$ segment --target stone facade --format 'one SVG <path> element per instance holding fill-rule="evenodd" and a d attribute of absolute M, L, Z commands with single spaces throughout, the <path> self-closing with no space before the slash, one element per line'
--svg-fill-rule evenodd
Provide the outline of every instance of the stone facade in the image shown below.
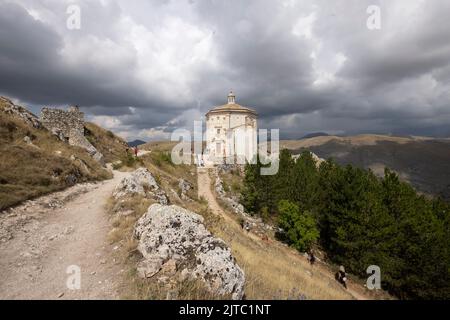
<path fill-rule="evenodd" d="M 253 110 L 249 108 L 241 106 L 236 103 L 236 97 L 231 91 L 228 97 L 228 104 L 214 108 L 206 114 L 206 135 L 207 145 L 205 154 L 206 162 L 209 163 L 220 164 L 226 162 L 231 164 L 236 163 L 245 164 L 246 160 L 250 160 L 256 155 L 257 149 L 257 113 Z"/>
<path fill-rule="evenodd" d="M 41 111 L 40 121 L 42 125 L 62 140 L 67 142 L 71 145 L 80 147 L 86 149 L 93 158 L 99 162 L 103 162 L 103 155 L 88 141 L 84 135 L 84 113 L 80 111 L 76 105 L 67 110 L 55 109 L 45 107 Z"/>

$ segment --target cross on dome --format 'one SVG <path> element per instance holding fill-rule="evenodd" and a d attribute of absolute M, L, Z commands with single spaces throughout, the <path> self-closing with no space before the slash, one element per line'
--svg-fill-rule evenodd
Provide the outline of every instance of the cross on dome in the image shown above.
<path fill-rule="evenodd" d="M 231 92 L 228 95 L 228 104 L 235 104 L 235 93 L 234 95 L 233 91 L 229 91 Z"/>

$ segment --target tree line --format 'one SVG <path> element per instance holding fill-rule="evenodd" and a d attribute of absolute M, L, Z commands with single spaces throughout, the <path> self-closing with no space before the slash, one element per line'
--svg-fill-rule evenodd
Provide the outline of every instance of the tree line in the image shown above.
<path fill-rule="evenodd" d="M 248 213 L 276 220 L 283 231 L 279 237 L 300 251 L 306 251 L 313 245 L 318 245 L 325 250 L 329 259 L 335 263 L 345 265 L 347 270 L 362 277 L 367 277 L 366 270 L 369 265 L 378 265 L 381 269 L 382 287 L 400 298 L 417 299 L 450 299 L 450 205 L 442 200 L 419 195 L 412 186 L 400 180 L 397 174 L 386 168 L 383 178 L 379 178 L 371 171 L 350 166 L 340 166 L 331 159 L 321 163 L 319 167 L 310 152 L 304 152 L 296 160 L 288 150 L 282 150 L 279 159 L 279 170 L 276 175 L 266 176 L 260 174 L 262 163 L 246 164 L 244 183 L 241 200 Z"/>

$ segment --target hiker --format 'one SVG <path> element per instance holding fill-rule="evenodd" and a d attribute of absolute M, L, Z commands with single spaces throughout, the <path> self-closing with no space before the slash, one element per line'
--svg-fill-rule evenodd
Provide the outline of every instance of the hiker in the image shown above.
<path fill-rule="evenodd" d="M 205 166 L 204 162 L 203 153 L 201 156 L 200 163 L 201 167 L 204 167 Z"/>
<path fill-rule="evenodd" d="M 313 266 L 316 260 L 316 258 L 312 249 L 310 251 L 309 249 L 308 256 L 308 261 L 310 262 L 311 266 Z"/>
<path fill-rule="evenodd" d="M 138 148 L 137 145 L 134 149 L 135 157 L 138 157 Z"/>
<path fill-rule="evenodd" d="M 250 230 L 250 226 L 248 222 L 244 220 L 241 221 L 241 226 L 245 231 L 249 232 Z"/>
<path fill-rule="evenodd" d="M 347 275 L 345 269 L 345 267 L 341 265 L 339 268 L 339 270 L 336 274 L 336 280 L 341 283 L 344 287 L 346 290 L 347 288 Z"/>

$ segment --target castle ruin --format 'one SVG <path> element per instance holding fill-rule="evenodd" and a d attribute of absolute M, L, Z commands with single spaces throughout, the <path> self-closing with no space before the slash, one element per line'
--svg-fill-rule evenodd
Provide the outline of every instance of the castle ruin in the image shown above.
<path fill-rule="evenodd" d="M 80 147 L 86 149 L 93 158 L 99 162 L 103 162 L 103 155 L 88 141 L 84 135 L 84 113 L 79 110 L 78 106 L 73 106 L 66 110 L 56 109 L 44 107 L 41 111 L 40 120 L 43 126 L 53 133 L 54 135 L 58 136 L 60 140 L 67 142 L 71 145 Z"/>

